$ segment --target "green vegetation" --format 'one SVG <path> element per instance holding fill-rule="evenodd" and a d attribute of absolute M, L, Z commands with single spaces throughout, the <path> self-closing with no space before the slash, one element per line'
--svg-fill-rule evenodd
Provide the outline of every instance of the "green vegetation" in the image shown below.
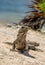
<path fill-rule="evenodd" d="M 39 6 L 42 12 L 45 12 L 45 0 L 39 0 L 38 2 L 40 3 Z"/>
<path fill-rule="evenodd" d="M 45 3 L 41 3 L 39 6 L 42 12 L 45 12 Z"/>
<path fill-rule="evenodd" d="M 35 0 L 31 1 L 35 4 L 32 5 L 28 5 L 29 8 L 33 8 L 35 10 L 27 12 L 29 15 L 22 20 L 23 24 L 27 23 L 25 24 L 27 25 L 28 23 L 28 27 L 29 25 L 32 29 L 37 30 L 41 30 L 43 26 L 45 23 L 45 0 Z M 32 15 L 30 15 L 31 12 Z"/>
<path fill-rule="evenodd" d="M 39 2 L 37 6 L 40 7 L 38 9 L 42 12 L 44 12 L 42 14 L 45 18 L 45 0 L 36 0 Z"/>
<path fill-rule="evenodd" d="M 39 3 L 44 3 L 45 1 L 45 0 L 38 0 L 41 2 Z"/>

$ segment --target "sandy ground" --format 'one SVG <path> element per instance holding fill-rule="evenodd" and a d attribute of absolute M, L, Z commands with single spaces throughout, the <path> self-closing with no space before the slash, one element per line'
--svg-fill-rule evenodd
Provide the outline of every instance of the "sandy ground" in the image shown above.
<path fill-rule="evenodd" d="M 28 42 L 33 41 L 37 42 L 41 45 L 38 47 L 37 48 L 41 50 L 35 50 L 37 51 L 31 50 L 30 49 L 28 53 L 28 51 L 24 52 L 24 54 L 21 54 L 17 52 L 13 52 L 9 50 L 13 47 L 4 43 L 7 42 L 13 42 L 17 37 L 18 31 L 20 27 L 17 27 L 19 28 L 12 26 L 13 27 L 2 26 L 4 25 L 0 26 L 0 65 L 45 65 L 45 34 L 40 33 L 32 30 L 29 30 L 27 33 L 26 41 Z"/>

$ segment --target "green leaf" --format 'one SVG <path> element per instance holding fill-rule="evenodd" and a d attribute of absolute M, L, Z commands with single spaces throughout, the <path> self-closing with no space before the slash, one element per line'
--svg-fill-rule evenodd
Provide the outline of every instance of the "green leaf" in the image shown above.
<path fill-rule="evenodd" d="M 39 6 L 41 10 L 41 11 L 45 12 L 45 3 L 41 3 Z"/>
<path fill-rule="evenodd" d="M 45 3 L 45 0 L 36 0 L 41 3 Z"/>

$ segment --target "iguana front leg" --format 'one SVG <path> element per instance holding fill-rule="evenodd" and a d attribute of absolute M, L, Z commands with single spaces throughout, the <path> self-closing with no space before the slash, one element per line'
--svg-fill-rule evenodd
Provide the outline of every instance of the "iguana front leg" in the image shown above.
<path fill-rule="evenodd" d="M 15 40 L 13 43 L 12 49 L 9 50 L 14 51 L 15 51 Z"/>

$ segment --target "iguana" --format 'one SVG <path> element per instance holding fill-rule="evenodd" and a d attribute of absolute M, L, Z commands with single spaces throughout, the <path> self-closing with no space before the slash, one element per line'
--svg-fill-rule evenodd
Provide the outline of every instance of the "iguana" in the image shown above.
<path fill-rule="evenodd" d="M 21 51 L 22 52 L 26 50 L 33 49 L 34 51 L 35 47 L 35 46 L 39 46 L 39 44 L 35 42 L 33 42 L 27 43 L 26 41 L 26 37 L 27 33 L 30 28 L 31 27 L 26 26 L 22 26 L 19 30 L 17 37 L 17 38 L 13 43 L 13 49 L 12 47 L 11 51 L 15 51 L 13 50 L 17 51 Z M 11 44 L 9 43 L 7 42 L 7 44 Z"/>
<path fill-rule="evenodd" d="M 34 42 L 30 42 L 29 45 L 26 41 L 26 35 L 28 31 L 28 30 L 31 28 L 27 26 L 23 26 L 22 28 L 21 26 L 21 30 L 20 28 L 17 36 L 17 39 L 13 42 L 13 46 L 12 50 L 18 50 L 22 51 L 30 49 L 35 49 L 35 46 L 39 46 L 39 44 Z"/>

